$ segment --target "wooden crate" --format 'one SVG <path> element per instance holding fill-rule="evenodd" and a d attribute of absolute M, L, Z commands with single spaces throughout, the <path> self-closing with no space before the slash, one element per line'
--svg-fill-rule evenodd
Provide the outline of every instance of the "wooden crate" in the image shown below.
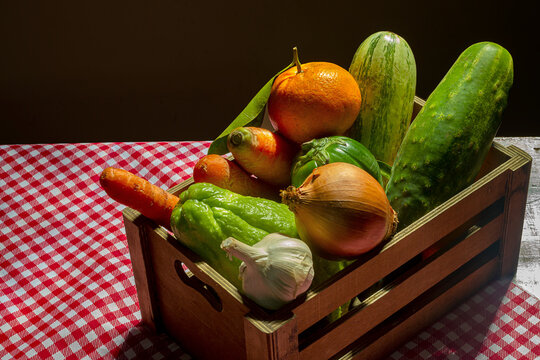
<path fill-rule="evenodd" d="M 475 183 L 398 233 L 379 249 L 364 256 L 328 281 L 277 312 L 269 313 L 241 295 L 231 284 L 195 254 L 178 242 L 173 235 L 129 207 L 123 212 L 126 231 L 143 322 L 154 331 L 167 333 L 178 341 L 185 350 L 199 359 L 226 358 L 233 359 L 372 359 L 384 356 L 490 281 L 513 274 L 517 266 L 532 157 L 515 146 L 504 147 L 494 142 Z M 325 324 L 323 319 L 334 310 L 359 294 L 362 302 L 336 321 Z M 419 254 L 434 245 L 442 249 L 423 261 Z M 192 183 L 190 179 L 169 190 L 178 194 Z M 417 98 L 415 114 L 424 102 Z"/>

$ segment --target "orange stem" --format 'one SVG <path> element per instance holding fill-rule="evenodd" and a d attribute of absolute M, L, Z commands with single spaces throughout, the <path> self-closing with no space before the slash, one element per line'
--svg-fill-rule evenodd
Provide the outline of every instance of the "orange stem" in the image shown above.
<path fill-rule="evenodd" d="M 300 73 L 304 72 L 303 71 L 301 67 L 301 64 L 299 60 L 298 51 L 297 47 L 294 47 L 293 50 L 293 63 L 296 65 L 297 69 L 297 74 Z"/>

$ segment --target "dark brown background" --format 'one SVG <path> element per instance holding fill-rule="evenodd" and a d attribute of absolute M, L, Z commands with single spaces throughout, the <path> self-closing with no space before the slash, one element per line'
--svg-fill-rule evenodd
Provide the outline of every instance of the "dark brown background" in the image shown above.
<path fill-rule="evenodd" d="M 0 2 L 0 117 L 2 124 L 0 143 L 86 142 L 109 141 L 212 140 L 243 108 L 268 79 L 290 62 L 292 46 L 299 46 L 301 62 L 330 61 L 347 68 L 358 45 L 371 33 L 381 30 L 391 30 L 403 36 L 410 43 L 416 58 L 418 73 L 417 94 L 424 98 L 434 89 L 461 51 L 474 42 L 487 40 L 499 43 L 510 51 L 514 59 L 515 77 L 509 103 L 499 136 L 540 136 L 539 120 L 536 112 L 538 72 L 538 31 L 532 20 L 535 11 L 517 2 L 469 1 L 440 3 L 436 1 L 398 2 L 335 1 L 283 2 L 239 1 L 235 2 L 173 1 L 4 1 Z"/>

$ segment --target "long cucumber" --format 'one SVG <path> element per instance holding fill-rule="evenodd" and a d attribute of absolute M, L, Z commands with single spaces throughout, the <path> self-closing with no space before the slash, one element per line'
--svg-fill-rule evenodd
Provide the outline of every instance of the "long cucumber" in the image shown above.
<path fill-rule="evenodd" d="M 513 82 L 513 61 L 509 52 L 499 45 L 491 42 L 480 42 L 470 46 L 462 53 L 436 88 L 428 98 L 424 106 L 412 123 L 401 145 L 394 163 L 386 192 L 393 208 L 397 212 L 401 229 L 413 222 L 472 183 L 477 175 L 486 156 L 502 120 L 502 114 L 507 104 L 508 94 Z"/>

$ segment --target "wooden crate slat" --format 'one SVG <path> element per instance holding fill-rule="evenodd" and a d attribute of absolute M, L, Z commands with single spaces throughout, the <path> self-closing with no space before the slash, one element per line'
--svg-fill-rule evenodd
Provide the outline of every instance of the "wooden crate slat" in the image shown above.
<path fill-rule="evenodd" d="M 429 247 L 477 214 L 505 195 L 506 183 L 508 179 L 507 168 L 499 167 L 488 177 L 483 178 L 473 186 L 468 188 L 399 233 L 377 254 L 369 254 L 366 258 L 361 258 L 348 268 L 356 267 L 337 281 L 334 281 L 321 291 L 313 291 L 309 293 L 306 301 L 296 307 L 293 311 L 297 317 L 299 331 L 305 330 L 343 304 L 345 299 L 349 300 L 372 285 L 377 279 L 381 279 Z"/>
<path fill-rule="evenodd" d="M 181 340 L 182 346 L 193 355 L 209 358 L 216 353 L 229 354 L 235 358 L 240 359 L 244 358 L 245 346 L 243 317 L 249 310 L 245 305 L 214 281 L 189 257 L 176 250 L 176 244 L 168 242 L 159 232 L 155 231 L 148 236 L 148 249 L 152 263 L 152 270 L 156 274 L 155 293 L 154 297 L 160 309 L 161 323 L 168 333 Z M 184 283 L 178 275 L 175 265 L 176 261 L 187 263 L 196 275 L 198 279 L 204 282 L 208 281 L 207 285 L 217 294 L 222 305 L 221 311 L 217 310 L 212 305 L 201 293 Z M 207 347 L 210 340 L 213 347 Z"/>
<path fill-rule="evenodd" d="M 496 142 L 494 142 L 487 155 L 475 180 L 476 181 L 485 176 L 500 165 L 511 159 L 512 155 L 505 147 Z"/>
<path fill-rule="evenodd" d="M 177 255 L 179 259 L 184 263 L 197 278 L 213 287 L 220 290 L 220 296 L 235 298 L 240 308 L 244 311 L 248 310 L 247 306 L 243 305 L 242 297 L 237 288 L 234 286 L 213 268 L 192 251 L 180 243 L 175 237 L 171 235 L 162 228 L 157 229 L 151 234 L 152 238 L 147 241 L 151 241 L 162 244 L 167 250 Z"/>
<path fill-rule="evenodd" d="M 510 276 L 514 274 L 517 269 L 523 226 L 523 221 L 525 214 L 526 204 L 532 160 L 531 156 L 522 150 L 514 146 L 510 146 L 507 150 L 513 154 L 513 161 L 510 168 L 512 173 L 506 189 L 506 207 L 505 212 L 507 215 L 505 223 L 503 240 L 500 251 L 501 255 L 501 276 Z"/>
<path fill-rule="evenodd" d="M 141 223 L 145 222 L 139 213 L 127 207 L 123 213 L 124 224 L 133 271 L 141 315 L 143 323 L 153 331 L 161 331 L 156 325 L 156 319 L 161 318 L 158 314 L 159 310 L 156 302 L 154 298 L 154 281 L 151 262 L 147 248 L 147 235 L 144 231 Z"/>
<path fill-rule="evenodd" d="M 296 318 L 293 316 L 282 321 L 277 327 L 279 331 L 268 330 L 260 327 L 260 323 L 249 316 L 245 316 L 245 323 L 246 355 L 248 360 L 297 360 L 299 357 Z"/>
<path fill-rule="evenodd" d="M 461 302 L 468 297 L 477 292 L 479 288 L 485 285 L 495 278 L 498 270 L 498 259 L 494 258 L 489 261 L 449 288 L 444 292 L 425 304 L 421 308 L 416 309 L 396 323 L 390 324 L 379 331 L 374 333 L 369 339 L 365 339 L 358 347 L 353 349 L 336 359 L 342 360 L 361 359 L 372 360 L 382 358 L 390 353 L 397 347 L 402 344 L 415 334 L 432 323 Z"/>
<path fill-rule="evenodd" d="M 465 239 L 454 246 L 437 258 L 433 260 L 419 270 L 411 274 L 407 274 L 406 279 L 388 289 L 382 289 L 383 295 L 373 295 L 378 298 L 374 303 L 362 308 L 308 347 L 301 351 L 301 359 L 312 359 L 318 356 L 329 358 L 336 353 L 376 326 L 385 319 L 406 305 L 427 290 L 448 276 L 498 240 L 501 235 L 504 217 L 500 215 L 484 226 L 475 230 Z"/>

